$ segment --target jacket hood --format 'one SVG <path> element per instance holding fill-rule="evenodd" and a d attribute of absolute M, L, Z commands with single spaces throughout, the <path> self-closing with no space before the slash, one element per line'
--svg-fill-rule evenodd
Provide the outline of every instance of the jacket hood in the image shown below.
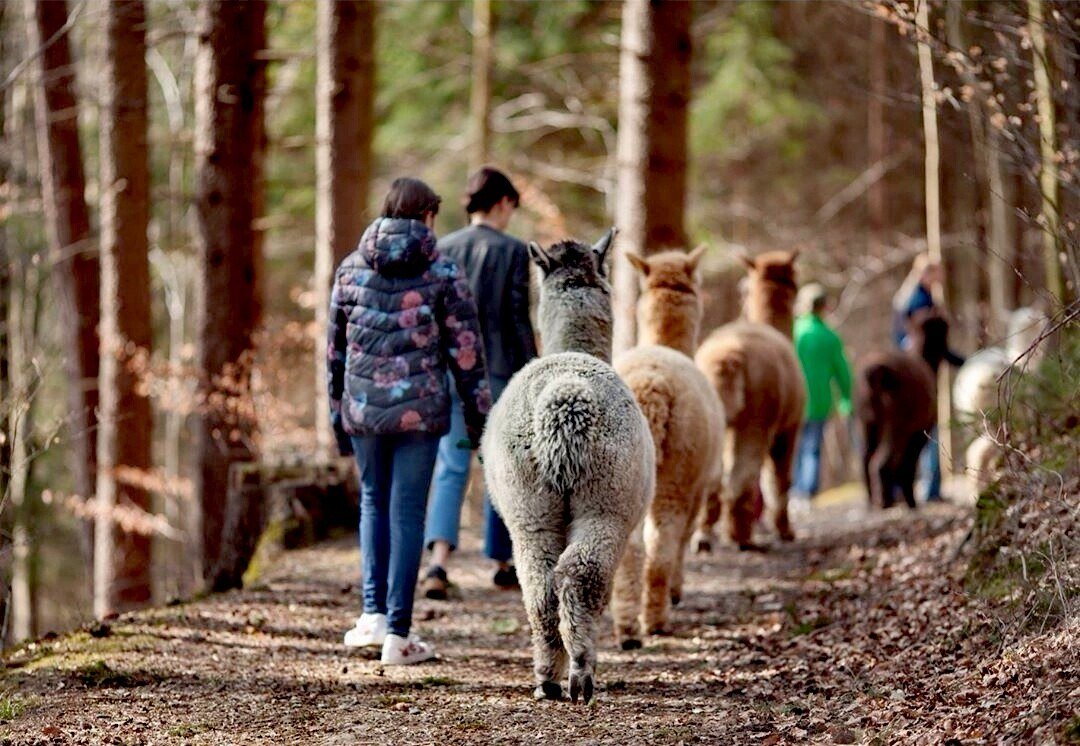
<path fill-rule="evenodd" d="M 379 274 L 389 277 L 414 277 L 423 273 L 438 256 L 435 235 L 424 223 L 419 220 L 379 217 L 367 228 L 360 241 L 359 250 L 366 263 Z"/>

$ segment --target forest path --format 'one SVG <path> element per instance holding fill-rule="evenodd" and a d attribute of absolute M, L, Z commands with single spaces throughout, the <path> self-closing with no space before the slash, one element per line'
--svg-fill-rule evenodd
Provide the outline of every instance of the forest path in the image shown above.
<path fill-rule="evenodd" d="M 528 630 L 518 594 L 496 591 L 472 536 L 451 572 L 462 598 L 441 603 L 418 599 L 417 630 L 438 646 L 439 660 L 414 667 L 383 668 L 371 652 L 348 651 L 339 642 L 359 610 L 355 589 L 358 552 L 351 537 L 284 555 L 259 587 L 123 617 L 98 639 L 85 631 L 27 647 L 8 658 L 0 723 L 0 743 L 384 744 L 531 743 L 832 743 L 1026 739 L 1054 718 L 1059 724 L 1075 672 L 1048 671 L 1036 651 L 1015 650 L 988 670 L 996 626 L 960 589 L 950 558 L 970 525 L 970 510 L 948 505 L 870 514 L 852 500 L 840 500 L 797 521 L 801 540 L 760 555 L 726 549 L 688 561 L 686 601 L 674 612 L 674 635 L 648 640 L 643 651 L 618 651 L 607 628 L 601 641 L 598 699 L 590 706 L 531 701 Z"/>

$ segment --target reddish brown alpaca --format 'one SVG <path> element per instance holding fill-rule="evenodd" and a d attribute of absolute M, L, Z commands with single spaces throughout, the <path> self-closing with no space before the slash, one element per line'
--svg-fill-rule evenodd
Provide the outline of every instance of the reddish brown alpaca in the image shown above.
<path fill-rule="evenodd" d="M 787 512 L 787 500 L 792 478 L 792 468 L 806 402 L 805 381 L 791 342 L 794 298 L 797 290 L 793 264 L 798 251 L 765 253 L 754 260 L 741 257 L 750 270 L 745 312 L 749 321 L 730 323 L 712 333 L 699 350 L 694 361 L 720 395 L 727 417 L 722 494 L 710 493 L 701 513 L 695 544 L 699 551 L 711 549 L 713 528 L 723 510 L 729 538 L 742 549 L 756 548 L 751 540 L 753 524 L 760 512 L 757 505 L 762 467 L 767 459 L 771 464 L 769 497 L 771 518 L 780 538 L 788 542 L 794 538 Z"/>

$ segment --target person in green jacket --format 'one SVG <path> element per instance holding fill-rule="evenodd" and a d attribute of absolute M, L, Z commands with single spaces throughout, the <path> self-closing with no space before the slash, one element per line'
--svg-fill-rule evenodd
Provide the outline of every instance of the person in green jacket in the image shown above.
<path fill-rule="evenodd" d="M 808 398 L 796 465 L 794 484 L 795 497 L 808 499 L 815 495 L 819 488 L 821 453 L 825 425 L 833 410 L 834 386 L 839 394 L 838 412 L 847 418 L 851 412 L 851 372 L 841 339 L 822 317 L 825 312 L 828 298 L 824 288 L 816 283 L 805 286 L 800 294 L 801 305 L 810 310 L 796 319 L 793 334 L 795 349 L 805 376 Z"/>

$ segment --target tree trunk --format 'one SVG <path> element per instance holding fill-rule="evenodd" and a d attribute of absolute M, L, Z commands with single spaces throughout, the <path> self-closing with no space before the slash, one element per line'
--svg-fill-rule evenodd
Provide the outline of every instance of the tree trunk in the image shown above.
<path fill-rule="evenodd" d="M 66 0 L 39 2 L 27 1 L 30 50 L 41 49 L 40 61 L 41 81 L 35 90 L 39 158 L 48 242 L 56 295 L 54 306 L 64 338 L 66 375 L 68 379 L 68 405 L 71 417 L 70 454 L 74 492 L 88 498 L 93 496 L 97 471 L 95 446 L 98 400 L 97 380 L 99 369 L 99 260 L 97 248 L 90 239 L 90 218 L 84 195 L 85 179 L 78 130 L 74 67 L 67 34 L 68 6 Z M 92 556 L 92 526 L 88 521 L 83 534 L 83 551 L 87 560 Z"/>
<path fill-rule="evenodd" d="M 889 155 L 884 106 L 887 94 L 888 58 L 886 42 L 887 26 L 883 19 L 869 15 L 870 31 L 870 55 L 869 64 L 870 94 L 868 98 L 867 123 L 868 167 L 885 162 Z M 883 250 L 888 219 L 886 175 L 873 182 L 867 191 L 867 205 L 871 252 L 876 256 Z"/>
<path fill-rule="evenodd" d="M 258 56 L 262 43 L 266 4 L 260 0 L 241 2 L 206 0 L 199 10 L 200 46 L 196 64 L 196 120 L 195 124 L 197 239 L 201 276 L 198 316 L 198 363 L 205 399 L 195 428 L 196 492 L 201 504 L 201 551 L 204 579 L 213 584 L 211 576 L 221 552 L 223 521 L 230 463 L 251 460 L 255 453 L 256 420 L 249 390 L 254 335 L 261 319 L 262 303 L 260 265 L 255 249 L 254 210 L 258 201 L 252 197 L 258 183 L 257 146 L 260 130 L 256 122 L 262 90 Z"/>
<path fill-rule="evenodd" d="M 149 471 L 152 466 L 152 422 L 150 404 L 129 364 L 136 353 L 149 353 L 152 345 L 148 229 L 149 214 L 148 103 L 145 30 L 146 14 L 143 0 L 112 0 L 107 6 L 105 103 L 101 117 L 102 160 L 101 189 L 102 341 L 101 360 L 94 582 L 94 613 L 99 617 L 149 604 L 152 595 L 151 537 L 119 529 L 112 514 L 114 505 L 130 505 L 150 512 L 150 493 L 116 477 L 118 467 Z"/>
<path fill-rule="evenodd" d="M 636 336 L 635 312 L 639 279 L 625 258 L 626 251 L 645 253 L 669 247 L 685 247 L 687 240 L 684 224 L 686 201 L 687 119 L 691 88 L 690 81 L 692 4 L 670 0 L 629 0 L 624 4 L 620 61 L 619 122 L 617 148 L 618 182 L 616 213 L 620 249 L 615 255 L 614 282 L 615 327 L 614 346 L 615 353 L 633 346 Z"/>
<path fill-rule="evenodd" d="M 1045 269 L 1046 289 L 1063 305 L 1065 298 L 1058 248 L 1059 217 L 1058 212 L 1058 179 L 1056 157 L 1055 112 L 1050 77 L 1048 52 L 1044 26 L 1042 0 L 1028 0 L 1029 29 L 1033 52 L 1035 92 L 1039 121 L 1041 164 L 1040 171 L 1041 210 L 1040 221 L 1043 233 L 1043 248 Z"/>
<path fill-rule="evenodd" d="M 374 60 L 376 4 L 367 2 L 320 0 L 318 9 L 317 96 L 316 109 L 317 147 L 316 238 L 314 279 L 317 339 L 315 347 L 317 404 L 316 411 L 318 453 L 322 456 L 336 451 L 330 425 L 325 342 L 329 296 L 334 269 L 356 246 L 367 221 L 367 205 L 372 166 L 372 142 L 374 131 L 375 67 Z"/>
<path fill-rule="evenodd" d="M 473 0 L 472 39 L 472 47 L 470 108 L 472 135 L 470 158 L 470 166 L 473 171 L 488 162 L 490 155 L 490 114 L 492 95 L 493 32 L 492 0 Z"/>

